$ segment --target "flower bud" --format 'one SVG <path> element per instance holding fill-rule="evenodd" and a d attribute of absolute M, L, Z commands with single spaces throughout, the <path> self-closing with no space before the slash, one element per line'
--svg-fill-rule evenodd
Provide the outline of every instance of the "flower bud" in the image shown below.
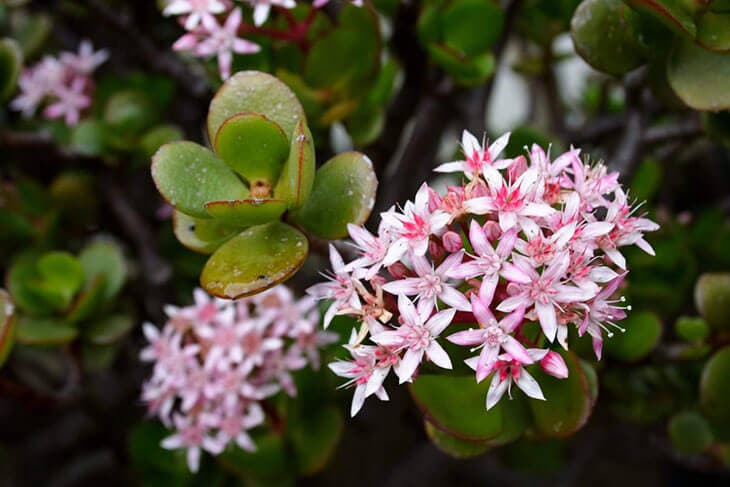
<path fill-rule="evenodd" d="M 545 372 L 557 378 L 568 378 L 568 368 L 562 356 L 556 352 L 551 350 L 540 361 L 540 366 Z"/>
<path fill-rule="evenodd" d="M 395 262 L 395 263 L 387 267 L 388 271 L 394 279 L 402 279 L 408 277 L 409 271 L 407 267 L 403 263 L 399 262 Z"/>
<path fill-rule="evenodd" d="M 458 252 L 462 247 L 462 240 L 461 236 L 457 233 L 453 231 L 447 231 L 442 238 L 443 247 L 446 251 L 451 253 Z"/>
<path fill-rule="evenodd" d="M 501 229 L 498 222 L 492 220 L 488 220 L 483 226 L 484 231 L 488 240 L 493 241 L 500 237 L 501 233 Z"/>
<path fill-rule="evenodd" d="M 441 243 L 435 240 L 430 240 L 428 248 L 429 249 L 429 253 L 434 260 L 439 260 L 445 253 L 444 247 L 441 244 Z"/>

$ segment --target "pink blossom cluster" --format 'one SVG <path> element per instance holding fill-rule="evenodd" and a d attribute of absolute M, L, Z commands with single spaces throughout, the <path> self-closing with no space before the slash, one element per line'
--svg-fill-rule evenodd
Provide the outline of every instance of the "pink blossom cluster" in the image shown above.
<path fill-rule="evenodd" d="M 79 121 L 81 112 L 90 106 L 94 87 L 92 76 L 95 70 L 108 59 L 108 52 L 104 50 L 94 51 L 92 44 L 88 41 L 82 41 L 77 52 L 62 52 L 59 57 L 47 56 L 31 67 L 24 69 L 19 80 L 20 94 L 9 104 L 12 109 L 20 112 L 26 117 L 34 116 L 39 107 L 46 105 L 43 114 L 47 119 L 63 119 L 67 125 L 75 125 Z"/>
<path fill-rule="evenodd" d="M 197 57 L 206 59 L 216 57 L 221 78 L 225 80 L 230 77 L 234 53 L 241 54 L 252 54 L 261 51 L 259 45 L 240 36 L 249 33 L 266 33 L 244 24 L 242 10 L 232 0 L 170 0 L 162 12 L 167 16 L 180 16 L 181 24 L 188 31 L 173 44 L 173 49 L 182 52 L 188 52 Z M 268 18 L 272 7 L 291 9 L 297 5 L 296 0 L 247 0 L 243 2 L 253 7 L 253 20 L 255 28 L 262 26 Z M 330 0 L 314 0 L 312 7 L 316 9 L 324 6 Z M 362 5 L 361 0 L 353 0 L 354 5 Z"/>
<path fill-rule="evenodd" d="M 376 235 L 361 227 L 350 226 L 349 233 L 360 256 L 346 264 L 333 246 L 330 250 L 332 272 L 328 280 L 307 290 L 314 298 L 332 300 L 324 318 L 325 328 L 336 314 L 354 316 L 361 322 L 359 332 L 354 332 L 346 348 L 352 358 L 329 364 L 334 373 L 350 380 L 344 385 L 355 387 L 351 413 L 356 414 L 367 397 L 374 394 L 382 400 L 389 398 L 382 384 L 392 369 L 401 384 L 415 379 L 420 364 L 426 360 L 443 369 L 452 369 L 452 361 L 442 346 L 443 339 L 479 353 L 465 362 L 475 371 L 477 382 L 492 376 L 486 399 L 487 410 L 494 406 L 514 384 L 532 398 L 545 400 L 540 386 L 525 367 L 534 364 L 557 378 L 568 377 L 568 367 L 556 348 L 568 349 L 568 328 L 574 326 L 579 336 L 590 335 L 596 356 L 600 359 L 604 334 L 610 337 L 628 308 L 613 298 L 628 270 L 620 248 L 632 244 L 654 255 L 642 233 L 659 229 L 657 224 L 637 214 L 617 179 L 603 164 L 580 159 L 580 149 L 573 148 L 555 158 L 535 144 L 524 157 L 500 158 L 510 138 L 508 133 L 487 146 L 465 130 L 461 144 L 466 159 L 437 166 L 436 172 L 463 174 L 463 183 L 440 194 L 424 183 L 413 200 L 384 212 Z M 538 338 L 528 337 L 523 327 L 528 323 L 539 323 Z"/>
<path fill-rule="evenodd" d="M 286 286 L 280 285 L 258 295 L 233 301 L 226 301 L 211 297 L 201 289 L 194 290 L 194 305 L 180 308 L 168 305 L 165 310 L 169 320 L 161 330 L 148 322 L 142 327 L 149 344 L 141 353 L 142 360 L 154 363 L 152 375 L 144 385 L 142 395 L 150 413 L 157 416 L 167 426 L 174 429 L 174 434 L 162 440 L 162 447 L 169 449 L 187 448 L 187 466 L 197 472 L 202 449 L 216 456 L 233 443 L 246 451 L 254 451 L 256 447 L 247 431 L 265 423 L 264 401 L 283 390 L 287 395 L 296 396 L 296 388 L 291 372 L 309 366 L 316 369 L 320 366 L 320 348 L 337 340 L 337 334 L 318 330 L 320 316 L 314 299 L 307 297 L 297 300 Z"/>

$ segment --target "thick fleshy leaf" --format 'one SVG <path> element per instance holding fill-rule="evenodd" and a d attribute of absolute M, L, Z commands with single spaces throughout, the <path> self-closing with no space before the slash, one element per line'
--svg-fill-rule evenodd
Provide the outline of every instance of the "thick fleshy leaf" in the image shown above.
<path fill-rule="evenodd" d="M 15 306 L 9 294 L 4 290 L 0 288 L 0 367 L 4 364 L 13 346 L 15 339 L 15 329 L 16 321 Z"/>
<path fill-rule="evenodd" d="M 700 403 L 704 414 L 712 423 L 724 423 L 725 427 L 730 421 L 730 346 L 726 346 L 718 351 L 708 360 L 703 369 L 700 381 Z M 727 442 L 730 438 L 724 438 Z"/>
<path fill-rule="evenodd" d="M 209 214 L 217 222 L 227 225 L 242 227 L 248 227 L 268 223 L 279 219 L 286 210 L 288 205 L 287 202 L 280 199 L 255 199 L 215 201 L 209 202 L 205 206 Z"/>
<path fill-rule="evenodd" d="M 730 54 L 712 52 L 697 45 L 690 41 L 676 43 L 667 64 L 667 74 L 670 85 L 678 97 L 688 106 L 697 110 L 712 111 L 717 111 L 730 108 L 730 92 L 727 88 L 727 81 L 730 77 Z"/>
<path fill-rule="evenodd" d="M 105 142 L 107 127 L 102 121 L 94 119 L 88 119 L 80 122 L 71 129 L 70 140 L 70 146 L 76 151 L 82 154 L 92 156 L 99 155 L 105 150 Z"/>
<path fill-rule="evenodd" d="M 312 191 L 315 175 L 315 154 L 312 136 L 303 118 L 298 123 L 292 135 L 288 158 L 282 170 L 274 192 L 275 197 L 289 202 L 290 208 L 298 208 L 306 201 Z"/>
<path fill-rule="evenodd" d="M 159 191 L 166 200 L 179 211 L 200 218 L 210 218 L 204 207 L 206 202 L 230 199 L 245 199 L 249 193 L 244 184 L 229 167 L 209 150 L 192 142 L 182 141 L 167 144 L 161 147 L 153 157 L 151 170 L 152 176 Z"/>
<path fill-rule="evenodd" d="M 571 352 L 560 351 L 568 367 L 569 375 L 566 379 L 560 379 L 550 376 L 537 367 L 531 373 L 539 384 L 546 399 L 545 401 L 529 401 L 529 405 L 532 411 L 536 430 L 545 436 L 559 438 L 570 436 L 582 427 L 587 421 L 592 411 L 592 403 L 590 386 L 578 358 Z"/>
<path fill-rule="evenodd" d="M 698 20 L 697 27 L 697 35 L 696 42 L 706 48 L 715 51 L 725 52 L 730 51 L 730 12 L 726 13 L 705 12 Z"/>
<path fill-rule="evenodd" d="M 454 436 L 447 433 L 427 421 L 423 421 L 426 433 L 430 440 L 441 450 L 454 458 L 465 459 L 478 456 L 489 450 L 490 446 L 483 442 L 465 440 Z"/>
<path fill-rule="evenodd" d="M 258 113 L 277 123 L 287 135 L 293 132 L 299 120 L 304 118 L 304 112 L 294 93 L 283 83 L 275 77 L 265 73 L 254 71 L 243 71 L 237 73 L 227 80 L 211 101 L 207 120 L 209 140 L 214 140 L 217 132 L 226 119 L 238 113 Z"/>
<path fill-rule="evenodd" d="M 705 320 L 710 327 L 716 330 L 730 330 L 730 273 L 706 273 L 699 278 L 695 286 L 694 293 L 695 305 L 700 314 Z"/>
<path fill-rule="evenodd" d="M 292 419 L 288 424 L 289 439 L 295 453 L 298 474 L 307 476 L 318 472 L 323 469 L 334 453 L 339 441 L 343 428 L 344 423 L 342 413 L 339 409 L 333 406 L 327 406 Z"/>
<path fill-rule="evenodd" d="M 62 297 L 64 303 L 57 309 L 63 309 L 69 305 L 74 295 L 82 286 L 84 279 L 84 270 L 79 260 L 69 253 L 57 251 L 45 254 L 38 260 L 37 267 L 39 274 L 39 280 L 34 284 L 39 288 L 45 291 Z"/>
<path fill-rule="evenodd" d="M 70 304 L 74 295 L 79 289 L 83 280 L 83 271 L 79 262 L 72 255 L 62 252 L 53 252 L 40 255 L 31 252 L 20 256 L 13 262 L 8 274 L 8 288 L 13 298 L 20 308 L 34 315 L 43 315 L 55 311 L 65 310 Z"/>
<path fill-rule="evenodd" d="M 111 128 L 110 136 L 125 135 L 138 135 L 155 123 L 159 120 L 159 113 L 156 109 L 154 103 L 147 94 L 137 90 L 123 90 L 115 93 L 108 99 L 104 111 L 104 121 Z"/>
<path fill-rule="evenodd" d="M 23 316 L 18 319 L 16 338 L 17 342 L 25 345 L 48 346 L 54 346 L 66 344 L 74 340 L 78 334 L 78 329 L 63 322 L 52 318 L 35 318 Z"/>
<path fill-rule="evenodd" d="M 674 448 L 682 453 L 691 454 L 700 454 L 709 447 L 713 440 L 713 435 L 709 425 L 702 415 L 694 411 L 686 411 L 675 414 L 670 420 L 668 426 L 668 434 Z"/>
<path fill-rule="evenodd" d="M 270 191 L 278 178 L 289 151 L 289 142 L 286 135 L 279 125 L 260 114 L 248 113 L 239 113 L 225 120 L 216 134 L 214 145 L 215 150 L 218 155 L 229 167 L 248 180 L 252 191 L 257 182 L 263 181 L 267 183 Z"/>
<path fill-rule="evenodd" d="M 7 287 L 15 302 L 19 308 L 26 312 L 36 315 L 50 314 L 55 308 L 55 298 L 48 299 L 45 294 L 39 290 L 33 285 L 39 278 L 36 263 L 40 256 L 37 253 L 31 252 L 17 256 L 11 263 L 7 276 Z"/>
<path fill-rule="evenodd" d="M 636 361 L 641 359 L 648 355 L 658 343 L 661 336 L 663 327 L 659 318 L 652 312 L 639 312 L 632 314 L 620 324 L 627 330 L 623 333 L 619 332 L 604 342 L 604 348 L 607 354 L 613 358 L 623 361 Z"/>
<path fill-rule="evenodd" d="M 293 227 L 281 222 L 275 222 L 249 228 L 222 245 L 209 259 L 201 273 L 201 284 L 209 292 L 218 297 L 232 299 L 258 293 L 289 278 L 301 267 L 308 253 L 308 242 L 305 236 Z"/>
<path fill-rule="evenodd" d="M 429 55 L 433 61 L 446 71 L 460 83 L 466 85 L 475 85 L 483 82 L 493 75 L 496 68 L 495 58 L 491 52 L 484 53 L 473 57 L 467 57 L 456 51 L 446 46 L 432 42 L 427 48 Z"/>
<path fill-rule="evenodd" d="M 87 284 L 82 292 L 78 293 L 66 317 L 66 321 L 70 324 L 76 324 L 86 319 L 94 314 L 107 301 L 106 297 L 107 287 L 107 276 L 104 274 L 97 274 L 90 283 Z"/>
<path fill-rule="evenodd" d="M 194 251 L 205 254 L 209 254 L 213 252 L 225 242 L 241 231 L 240 228 L 230 226 L 214 219 L 200 219 L 175 211 L 173 215 L 173 230 L 179 242 L 186 247 Z"/>
<path fill-rule="evenodd" d="M 0 100 L 4 100 L 13 94 L 15 89 L 22 65 L 22 52 L 17 42 L 11 39 L 5 38 L 0 40 Z"/>
<path fill-rule="evenodd" d="M 145 157 L 151 158 L 158 149 L 165 144 L 172 142 L 184 140 L 184 134 L 182 130 L 179 126 L 171 124 L 160 124 L 150 129 L 143 134 L 139 142 L 140 148 Z"/>
<path fill-rule="evenodd" d="M 130 316 L 118 314 L 105 317 L 90 324 L 84 328 L 82 335 L 84 340 L 90 343 L 98 345 L 108 345 L 117 341 L 127 334 L 131 330 L 134 325 L 134 321 Z"/>
<path fill-rule="evenodd" d="M 311 195 L 302 208 L 291 213 L 291 221 L 301 226 L 308 232 L 325 239 L 343 238 L 347 235 L 347 224 L 361 225 L 367 220 L 373 207 L 377 184 L 377 180 L 370 160 L 363 154 L 356 152 L 345 152 L 335 156 L 317 170 Z"/>
<path fill-rule="evenodd" d="M 632 19 L 634 12 L 620 0 L 584 0 L 576 10 L 571 22 L 571 33 L 576 51 L 585 61 L 600 71 L 615 75 L 623 75 L 642 64 L 643 60 L 635 46 Z"/>
<path fill-rule="evenodd" d="M 124 257 L 118 244 L 111 240 L 98 240 L 89 244 L 83 248 L 78 257 L 84 270 L 85 284 L 87 291 L 91 287 L 99 274 L 105 276 L 104 301 L 111 301 L 119 292 L 123 286 L 126 280 L 128 271 Z"/>
<path fill-rule="evenodd" d="M 694 21 L 694 13 L 691 8 L 691 2 L 679 0 L 623 0 L 629 5 L 640 11 L 648 13 L 676 32 L 693 40 L 696 35 L 697 28 Z"/>
<path fill-rule="evenodd" d="M 457 0 L 444 10 L 441 19 L 443 34 L 443 41 L 445 45 L 457 50 L 468 56 L 471 56 L 484 53 L 494 45 L 500 37 L 503 25 L 503 13 L 498 4 L 489 0 Z"/>
<path fill-rule="evenodd" d="M 700 317 L 692 317 L 682 316 L 677 319 L 675 323 L 675 332 L 677 336 L 686 341 L 691 343 L 702 342 L 709 336 L 710 330 L 706 321 Z"/>
<path fill-rule="evenodd" d="M 478 385 L 474 376 L 420 375 L 409 387 L 414 400 L 423 413 L 426 420 L 439 429 L 451 435 L 464 440 L 479 441 L 494 439 L 502 432 L 503 422 L 503 407 L 501 402 L 491 409 L 487 411 L 485 407 L 485 401 L 490 381 L 484 381 Z"/>

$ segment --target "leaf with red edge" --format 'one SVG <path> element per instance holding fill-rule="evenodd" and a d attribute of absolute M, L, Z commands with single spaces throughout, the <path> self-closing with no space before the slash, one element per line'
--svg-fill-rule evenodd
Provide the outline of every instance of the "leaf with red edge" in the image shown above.
<path fill-rule="evenodd" d="M 315 176 L 315 154 L 312 136 L 303 118 L 298 123 L 292 135 L 289 156 L 282 170 L 274 192 L 275 198 L 286 200 L 291 208 L 297 208 L 304 204 L 311 192 Z"/>
<path fill-rule="evenodd" d="M 638 10 L 650 14 L 675 32 L 691 39 L 694 39 L 697 33 L 697 27 L 695 23 L 693 10 L 688 2 L 680 0 L 624 0 L 624 2 Z"/>
<path fill-rule="evenodd" d="M 234 225 L 241 227 L 247 227 L 264 224 L 273 221 L 278 220 L 287 209 L 287 202 L 279 199 L 246 199 L 244 200 L 236 200 L 216 201 L 210 202 L 205 205 L 207 211 L 215 220 L 224 224 Z"/>

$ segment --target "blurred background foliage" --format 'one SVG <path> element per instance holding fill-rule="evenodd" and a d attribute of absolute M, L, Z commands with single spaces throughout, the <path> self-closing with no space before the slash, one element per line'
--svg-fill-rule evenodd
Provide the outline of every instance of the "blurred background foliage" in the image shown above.
<path fill-rule="evenodd" d="M 622 333 L 607 341 L 602 362 L 595 362 L 590 345 L 572 336 L 574 354 L 566 355 L 572 380 L 555 386 L 566 402 L 558 430 L 554 410 L 528 403 L 519 395 L 482 417 L 484 388 L 455 377 L 434 381 L 424 374 L 409 390 L 393 388 L 392 403 L 371 403 L 355 420 L 342 421 L 349 394 L 335 391 L 336 383 L 327 371 L 298 373 L 299 398 L 274 404 L 288 427 L 260 432 L 256 455 L 231 450 L 216 460 L 206 458 L 197 476 L 188 475 L 182 456 L 158 447 L 165 428 L 145 420 L 138 389 L 146 371 L 136 358 L 142 343 L 139 322 L 161 322 L 164 303 L 186 303 L 206 260 L 175 240 L 170 209 L 159 197 L 149 176 L 149 157 L 165 142 L 186 139 L 204 143 L 205 116 L 210 98 L 221 83 L 214 63 L 174 54 L 169 48 L 181 31 L 152 1 L 6 0 L 0 6 L 0 98 L 12 99 L 21 69 L 49 53 L 75 49 L 82 38 L 111 51 L 111 58 L 95 77 L 93 104 L 76 126 L 19 115 L 4 106 L 0 111 L 0 252 L 5 291 L 0 292 L 0 476 L 11 485 L 84 485 L 102 481 L 116 485 L 323 485 L 422 484 L 577 485 L 631 480 L 642 485 L 678 485 L 692 481 L 727 484 L 730 456 L 730 3 L 724 0 L 376 0 L 362 8 L 334 1 L 315 13 L 304 3 L 290 12 L 297 21 L 313 15 L 310 29 L 288 40 L 252 33 L 262 52 L 234 58 L 234 70 L 255 69 L 275 74 L 295 92 L 305 109 L 321 161 L 352 146 L 370 156 L 381 184 L 376 210 L 410 198 L 436 162 L 453 157 L 461 129 L 494 136 L 511 129 L 510 157 L 534 141 L 557 152 L 576 144 L 609 164 L 662 229 L 649 237 L 657 257 L 632 250 L 627 257 L 631 271 L 624 293 L 633 309 Z M 300 293 L 327 263 L 315 254 L 290 283 Z M 339 317 L 332 326 L 346 339 L 352 323 Z M 287 17 L 274 14 L 270 26 L 286 31 Z"/>

